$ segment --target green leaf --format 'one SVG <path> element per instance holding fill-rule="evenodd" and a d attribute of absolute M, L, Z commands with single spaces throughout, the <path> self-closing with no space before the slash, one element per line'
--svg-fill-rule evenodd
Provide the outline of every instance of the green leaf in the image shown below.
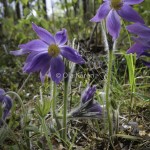
<path fill-rule="evenodd" d="M 140 93 L 135 92 L 134 94 L 136 97 L 141 99 L 145 101 L 150 101 L 150 97 L 148 96 L 146 96 Z"/>
<path fill-rule="evenodd" d="M 9 150 L 19 150 L 18 145 L 14 145 L 10 147 Z"/>
<path fill-rule="evenodd" d="M 129 79 L 131 90 L 132 91 L 134 92 L 135 90 L 135 70 L 136 56 L 135 54 L 125 54 L 125 56 L 127 63 L 129 75 Z"/>
<path fill-rule="evenodd" d="M 35 133 L 39 133 L 39 129 L 35 126 L 30 125 L 26 127 L 25 128 L 26 131 L 31 131 Z"/>
<path fill-rule="evenodd" d="M 23 5 L 27 5 L 28 1 L 29 0 L 21 0 L 21 1 Z"/>
<path fill-rule="evenodd" d="M 51 105 L 51 101 L 48 99 L 43 99 L 42 105 L 39 101 L 36 103 L 36 109 L 38 113 L 41 117 L 45 117 L 48 113 L 50 111 Z"/>
<path fill-rule="evenodd" d="M 30 9 L 29 8 L 25 8 L 23 11 L 25 16 L 29 15 L 30 13 Z"/>
<path fill-rule="evenodd" d="M 3 143 L 8 136 L 9 132 L 8 132 L 7 128 L 3 127 L 1 128 L 0 129 L 0 145 Z"/>
<path fill-rule="evenodd" d="M 117 134 L 113 135 L 115 136 L 126 139 L 131 140 L 142 140 L 142 138 L 134 136 L 121 134 Z"/>

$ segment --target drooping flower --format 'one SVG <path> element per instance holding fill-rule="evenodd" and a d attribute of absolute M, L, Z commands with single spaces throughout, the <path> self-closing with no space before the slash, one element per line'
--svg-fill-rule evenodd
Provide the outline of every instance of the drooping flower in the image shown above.
<path fill-rule="evenodd" d="M 10 110 L 12 106 L 12 102 L 11 98 L 7 95 L 4 94 L 6 94 L 4 90 L 0 88 L 0 107 L 2 108 L 0 108 L 2 111 L 1 110 L 2 113 L 0 117 L 0 125 L 3 119 L 4 121 L 9 114 Z"/>
<path fill-rule="evenodd" d="M 102 115 L 102 108 L 99 103 L 94 100 L 93 98 L 96 91 L 96 86 L 88 86 L 83 92 L 83 94 L 81 96 L 81 101 L 80 106 L 71 113 L 71 116 L 81 118 L 100 118 Z"/>
<path fill-rule="evenodd" d="M 32 72 L 39 72 L 40 70 L 40 77 L 42 82 L 44 82 L 44 81 L 46 74 L 57 84 L 62 80 L 65 69 L 65 67 L 62 58 L 63 57 L 75 63 L 80 64 L 84 63 L 84 60 L 78 52 L 74 49 L 64 44 L 66 43 L 68 39 L 67 37 L 67 33 L 66 29 L 62 29 L 62 30 L 57 32 L 54 36 L 49 32 L 43 28 L 40 27 L 32 23 L 32 27 L 35 32 L 40 39 L 36 39 L 29 42 L 25 44 L 19 45 L 20 50 L 15 51 L 11 51 L 11 54 L 16 55 L 21 55 L 29 53 L 22 71 L 29 73 Z"/>
<path fill-rule="evenodd" d="M 130 5 L 138 4 L 144 1 L 142 0 L 103 0 L 104 2 L 99 8 L 97 11 L 96 15 L 90 20 L 93 22 L 99 22 L 105 18 L 106 16 L 106 26 L 109 33 L 113 38 L 113 40 L 117 39 L 119 35 L 121 26 L 120 23 L 120 17 L 128 21 L 135 22 L 144 23 L 143 19 L 141 18 L 135 10 L 134 11 Z"/>
<path fill-rule="evenodd" d="M 138 58 L 142 59 L 142 61 L 146 66 L 150 67 L 150 62 L 148 62 L 144 60 L 143 61 L 142 56 L 145 56 L 150 57 L 150 28 L 145 25 L 138 23 L 137 23 L 127 26 L 127 30 L 132 33 L 137 35 L 137 37 L 134 37 L 132 38 L 135 43 L 127 50 L 127 53 L 135 53 L 137 54 L 137 58 Z"/>

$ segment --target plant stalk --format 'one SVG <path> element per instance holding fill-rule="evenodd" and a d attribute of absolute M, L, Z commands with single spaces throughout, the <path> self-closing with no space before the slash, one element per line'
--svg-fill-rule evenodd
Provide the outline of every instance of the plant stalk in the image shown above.
<path fill-rule="evenodd" d="M 65 78 L 64 83 L 64 103 L 63 116 L 63 128 L 62 137 L 65 141 L 67 138 L 67 108 L 68 94 L 68 78 Z"/>
<path fill-rule="evenodd" d="M 48 145 L 49 149 L 52 150 L 53 150 L 53 149 L 50 137 L 48 136 L 48 132 L 47 127 L 45 121 L 45 119 L 41 117 L 42 125 L 42 129 L 43 127 L 44 132 Z"/>
<path fill-rule="evenodd" d="M 53 118 L 57 117 L 56 116 L 55 109 L 56 111 L 56 97 L 57 87 L 55 82 L 53 82 L 52 87 L 53 85 L 52 89 L 53 87 L 52 100 L 53 98 L 52 106 Z"/>
<path fill-rule="evenodd" d="M 112 136 L 113 135 L 112 126 L 112 119 L 110 109 L 110 102 L 109 98 L 110 88 L 111 76 L 112 66 L 113 54 L 113 50 L 109 50 L 108 53 L 108 69 L 106 81 L 106 90 L 105 88 L 106 96 L 106 104 L 107 114 L 109 126 L 109 135 Z"/>

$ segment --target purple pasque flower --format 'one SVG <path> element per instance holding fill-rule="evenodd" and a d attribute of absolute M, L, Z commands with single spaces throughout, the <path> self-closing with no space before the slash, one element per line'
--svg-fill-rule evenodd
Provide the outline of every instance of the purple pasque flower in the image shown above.
<path fill-rule="evenodd" d="M 90 20 L 93 22 L 99 22 L 103 19 L 106 18 L 106 26 L 109 33 L 113 38 L 113 40 L 117 39 L 119 35 L 121 26 L 120 21 L 120 17 L 121 17 L 126 20 L 129 21 L 133 22 L 137 22 L 144 23 L 143 19 L 141 18 L 135 10 L 134 11 L 130 5 L 138 4 L 144 1 L 145 0 L 103 0 L 104 2 L 99 8 L 97 11 L 96 15 Z"/>
<path fill-rule="evenodd" d="M 142 56 L 145 56 L 150 57 L 150 28 L 143 24 L 137 23 L 127 26 L 127 30 L 132 33 L 137 35 L 137 37 L 134 37 L 132 38 L 135 43 L 127 50 L 127 53 L 135 53 L 137 54 L 137 58 L 142 58 Z M 150 67 L 150 62 L 148 62 L 142 59 L 142 61 L 146 66 Z"/>
<path fill-rule="evenodd" d="M 96 86 L 88 86 L 84 91 L 82 95 L 81 96 L 81 101 L 80 106 L 71 113 L 71 116 L 81 118 L 100 118 L 102 115 L 102 108 L 99 103 L 94 100 L 93 99 L 94 95 L 96 91 Z"/>
<path fill-rule="evenodd" d="M 15 51 L 11 51 L 11 54 L 16 55 L 22 55 L 28 53 L 29 53 L 22 71 L 29 73 L 32 72 L 36 72 L 40 71 L 40 77 L 42 82 L 44 82 L 44 81 L 46 74 L 57 84 L 62 80 L 65 69 L 65 67 L 62 58 L 63 57 L 75 63 L 80 64 L 84 63 L 84 61 L 80 54 L 74 49 L 64 44 L 68 41 L 67 35 L 67 31 L 66 29 L 62 29 L 62 30 L 57 32 L 54 36 L 49 32 L 43 28 L 40 27 L 32 23 L 32 27 L 40 39 L 36 39 L 29 42 L 25 44 L 19 45 L 20 50 Z"/>
<path fill-rule="evenodd" d="M 0 116 L 1 118 L 0 117 L 0 122 L 1 124 L 1 120 L 5 120 L 6 118 L 9 114 L 10 110 L 12 106 L 12 102 L 11 98 L 7 95 L 6 94 L 4 90 L 0 88 L 0 106 L 1 108 L 0 109 L 2 109 L 2 116 Z"/>
<path fill-rule="evenodd" d="M 88 85 L 87 87 L 83 92 L 81 96 L 81 100 L 83 104 L 84 103 L 91 99 L 92 98 L 93 98 L 96 91 L 96 86 L 92 86 Z"/>

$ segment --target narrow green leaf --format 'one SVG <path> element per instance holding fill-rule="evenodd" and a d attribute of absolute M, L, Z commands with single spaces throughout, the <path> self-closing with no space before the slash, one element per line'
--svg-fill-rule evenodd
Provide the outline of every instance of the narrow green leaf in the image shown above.
<path fill-rule="evenodd" d="M 148 96 L 146 96 L 140 93 L 135 92 L 134 95 L 142 100 L 146 101 L 150 101 L 150 97 Z"/>
<path fill-rule="evenodd" d="M 142 138 L 134 136 L 121 134 L 117 134 L 113 135 L 115 136 L 126 139 L 131 140 L 142 140 Z"/>

